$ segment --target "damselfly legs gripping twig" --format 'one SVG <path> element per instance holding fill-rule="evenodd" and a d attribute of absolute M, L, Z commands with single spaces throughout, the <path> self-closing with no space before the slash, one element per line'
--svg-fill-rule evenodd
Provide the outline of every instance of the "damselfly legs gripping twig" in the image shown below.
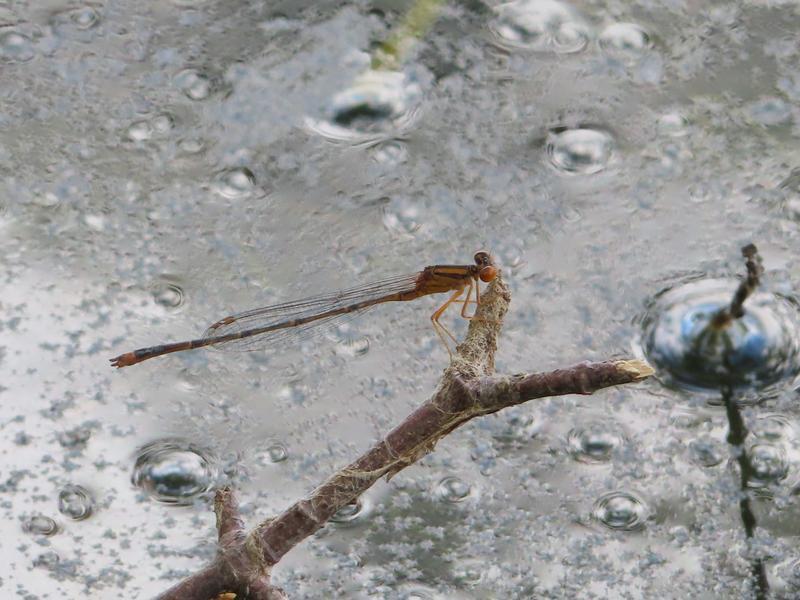
<path fill-rule="evenodd" d="M 132 365 L 157 356 L 209 346 L 233 350 L 252 350 L 265 348 L 277 343 L 294 340 L 310 329 L 340 317 L 362 311 L 381 303 L 396 301 L 409 301 L 432 294 L 452 292 L 451 296 L 430 316 L 435 330 L 450 353 L 450 348 L 445 336 L 457 343 L 453 335 L 438 321 L 450 304 L 462 303 L 461 316 L 468 319 L 467 308 L 469 304 L 479 305 L 480 299 L 478 280 L 489 283 L 497 276 L 498 270 L 490 254 L 481 250 L 474 255 L 474 265 L 433 265 L 411 275 L 400 276 L 334 293 L 252 310 L 226 317 L 210 326 L 200 339 L 159 345 L 135 350 L 110 359 L 112 366 L 119 368 Z"/>

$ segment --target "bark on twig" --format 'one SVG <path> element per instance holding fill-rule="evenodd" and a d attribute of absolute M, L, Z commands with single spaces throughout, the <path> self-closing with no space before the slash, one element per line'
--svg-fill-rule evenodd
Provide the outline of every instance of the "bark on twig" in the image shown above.
<path fill-rule="evenodd" d="M 270 570 L 289 550 L 321 528 L 339 510 L 354 500 L 382 477 L 390 478 L 432 451 L 439 440 L 471 419 L 537 398 L 568 394 L 590 394 L 605 387 L 640 381 L 652 375 L 653 369 L 643 361 L 631 360 L 585 363 L 551 372 L 505 376 L 494 375 L 494 357 L 500 328 L 510 300 L 509 289 L 499 276 L 483 295 L 476 315 L 471 322 L 467 336 L 446 370 L 433 396 L 415 410 L 399 425 L 359 458 L 332 476 L 304 499 L 300 500 L 274 519 L 267 519 L 245 536 L 232 491 L 226 488 L 218 492 L 215 504 L 221 549 L 212 565 L 183 581 L 160 597 L 206 600 L 226 591 L 233 591 L 249 598 L 284 598 L 283 592 L 269 584 Z"/>
<path fill-rule="evenodd" d="M 725 328 L 735 319 L 741 318 L 745 313 L 743 305 L 746 300 L 758 287 L 764 271 L 762 260 L 755 245 L 751 243 L 742 248 L 742 254 L 746 261 L 747 276 L 739 285 L 729 306 L 719 311 L 711 321 L 711 326 L 717 330 Z"/>

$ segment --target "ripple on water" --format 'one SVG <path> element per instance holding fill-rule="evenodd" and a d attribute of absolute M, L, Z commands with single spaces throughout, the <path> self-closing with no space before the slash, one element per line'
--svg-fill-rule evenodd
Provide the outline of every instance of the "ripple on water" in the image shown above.
<path fill-rule="evenodd" d="M 601 31 L 599 38 L 599 43 L 602 49 L 608 53 L 632 55 L 640 54 L 652 47 L 652 39 L 648 32 L 636 23 L 613 23 Z"/>
<path fill-rule="evenodd" d="M 489 24 L 490 29 L 495 35 L 499 45 L 513 49 L 524 49 L 543 52 L 573 53 L 585 49 L 591 36 L 590 28 L 569 5 L 553 0 L 519 0 L 497 6 L 496 16 Z"/>
<path fill-rule="evenodd" d="M 624 444 L 625 438 L 615 422 L 603 420 L 595 420 L 576 427 L 569 431 L 566 438 L 568 451 L 575 460 L 586 463 L 604 463 L 611 460 L 614 450 Z"/>
<path fill-rule="evenodd" d="M 600 524 L 613 530 L 631 531 L 643 528 L 649 511 L 643 500 L 631 493 L 623 491 L 615 491 L 606 494 L 597 499 L 593 506 L 592 515 Z"/>
<path fill-rule="evenodd" d="M 134 485 L 142 489 L 157 501 L 170 504 L 187 505 L 192 504 L 195 499 L 209 490 L 214 484 L 217 477 L 216 461 L 210 451 L 185 440 L 173 438 L 155 441 L 140 448 L 137 453 L 131 480 Z"/>
<path fill-rule="evenodd" d="M 22 33 L 12 30 L 8 31 L 0 32 L 0 59 L 7 62 L 27 62 L 34 58 L 35 54 L 34 46 L 32 40 Z"/>
<path fill-rule="evenodd" d="M 26 519 L 23 523 L 23 530 L 31 535 L 52 536 L 58 533 L 59 529 L 58 525 L 54 519 L 43 515 L 35 515 Z"/>
<path fill-rule="evenodd" d="M 720 332 L 714 331 L 707 326 L 719 309 L 728 306 L 739 282 L 731 279 L 706 279 L 673 287 L 659 294 L 649 308 L 643 320 L 642 347 L 650 363 L 655 365 L 667 383 L 696 390 L 745 389 L 757 390 L 797 374 L 800 369 L 800 323 L 796 304 L 781 296 L 767 292 L 757 292 L 745 302 L 745 315 Z"/>
<path fill-rule="evenodd" d="M 191 68 L 183 70 L 176 75 L 175 79 L 175 83 L 180 90 L 189 98 L 196 101 L 203 100 L 209 97 L 215 89 L 212 79 L 205 73 L 197 69 Z"/>
<path fill-rule="evenodd" d="M 59 511 L 65 516 L 76 521 L 87 519 L 94 512 L 94 501 L 90 492 L 85 488 L 79 485 L 67 485 L 59 491 L 58 502 Z"/>
<path fill-rule="evenodd" d="M 422 97 L 422 87 L 412 78 L 404 72 L 368 70 L 356 78 L 352 86 L 335 95 L 326 109 L 323 119 L 306 118 L 305 123 L 309 130 L 332 141 L 359 144 L 387 140 L 402 135 L 413 123 L 416 118 Z"/>
<path fill-rule="evenodd" d="M 585 128 L 558 128 L 550 132 L 546 140 L 545 150 L 551 164 L 560 172 L 571 174 L 594 174 L 606 168 L 612 156 L 614 149 L 614 139 L 610 133 L 599 129 Z"/>

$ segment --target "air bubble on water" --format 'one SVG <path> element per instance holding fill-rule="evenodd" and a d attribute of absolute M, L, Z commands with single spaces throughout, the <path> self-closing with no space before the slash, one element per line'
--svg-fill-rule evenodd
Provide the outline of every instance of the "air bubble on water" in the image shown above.
<path fill-rule="evenodd" d="M 256 185 L 256 178 L 252 171 L 246 167 L 234 167 L 222 171 L 217 174 L 213 187 L 216 192 L 222 196 L 229 199 L 239 199 L 247 197 L 251 195 L 255 189 Z"/>
<path fill-rule="evenodd" d="M 186 440 L 173 438 L 155 441 L 140 448 L 137 453 L 131 479 L 134 486 L 140 488 L 157 501 L 169 504 L 189 505 L 213 487 L 218 475 L 218 470 L 214 456 L 209 450 Z"/>
<path fill-rule="evenodd" d="M 689 121 L 684 115 L 679 112 L 669 112 L 662 115 L 658 121 L 657 126 L 659 134 L 672 137 L 683 137 L 689 133 Z"/>
<path fill-rule="evenodd" d="M 412 239 L 422 226 L 422 217 L 419 199 L 414 199 L 404 196 L 395 196 L 391 198 L 386 198 L 386 202 L 382 205 L 382 222 L 384 226 L 389 232 L 398 236 L 398 237 Z"/>
<path fill-rule="evenodd" d="M 498 6 L 495 10 L 496 15 L 489 25 L 490 30 L 494 33 L 500 46 L 512 49 L 523 49 L 544 52 L 571 53 L 578 52 L 586 48 L 592 34 L 587 24 L 569 5 L 553 0 L 518 0 Z"/>
<path fill-rule="evenodd" d="M 422 98 L 422 87 L 412 76 L 404 72 L 375 70 L 368 70 L 357 77 L 351 86 L 335 95 L 327 106 L 321 119 L 306 117 L 305 124 L 309 130 L 332 141 L 356 144 L 370 144 L 391 139 L 400 136 L 412 126 L 418 114 Z"/>
<path fill-rule="evenodd" d="M 24 520 L 23 525 L 23 530 L 31 535 L 50 536 L 57 534 L 59 531 L 59 527 L 55 520 L 45 515 L 34 515 Z"/>
<path fill-rule="evenodd" d="M 165 309 L 174 310 L 178 309 L 184 305 L 185 301 L 185 294 L 183 289 L 179 282 L 170 277 L 162 277 L 151 286 L 151 292 L 154 302 Z"/>
<path fill-rule="evenodd" d="M 208 75 L 203 72 L 193 68 L 188 68 L 178 73 L 175 78 L 175 82 L 178 88 L 189 98 L 193 100 L 203 100 L 209 97 L 213 90 L 211 81 Z"/>
<path fill-rule="evenodd" d="M 625 438 L 618 425 L 612 421 L 602 420 L 593 420 L 574 428 L 569 431 L 566 437 L 568 451 L 575 460 L 586 463 L 604 463 L 610 461 L 615 450 L 624 444 Z"/>
<path fill-rule="evenodd" d="M 59 491 L 58 500 L 58 507 L 61 514 L 73 520 L 77 521 L 87 519 L 94 512 L 94 501 L 90 492 L 82 486 L 78 485 L 67 485 Z"/>
<path fill-rule="evenodd" d="M 559 171 L 563 173 L 585 175 L 596 173 L 606 168 L 612 156 L 614 149 L 614 139 L 610 133 L 602 130 L 590 128 L 560 128 L 550 132 L 545 143 L 545 150 L 551 164 Z"/>
<path fill-rule="evenodd" d="M 446 502 L 453 503 L 457 503 L 462 502 L 470 497 L 473 492 L 472 487 L 461 479 L 454 476 L 448 476 L 439 481 L 435 489 L 435 494 L 437 498 Z"/>
<path fill-rule="evenodd" d="M 644 28 L 637 24 L 633 23 L 614 23 L 603 29 L 599 36 L 599 43 L 605 52 L 623 54 L 640 54 L 653 46 L 650 34 Z"/>
<path fill-rule="evenodd" d="M 371 509 L 371 505 L 363 498 L 358 498 L 339 509 L 329 520 L 339 526 L 352 526 L 364 521 Z"/>
<path fill-rule="evenodd" d="M 592 510 L 592 516 L 601 524 L 610 529 L 625 531 L 631 531 L 643 528 L 649 512 L 643 500 L 630 492 L 622 491 L 615 491 L 606 494 L 597 499 Z"/>
<path fill-rule="evenodd" d="M 727 455 L 727 451 L 718 440 L 710 437 L 703 437 L 692 440 L 689 444 L 689 455 L 692 462 L 700 466 L 709 468 L 718 465 L 724 460 Z"/>
<path fill-rule="evenodd" d="M 27 62 L 34 58 L 35 52 L 32 40 L 24 34 L 13 30 L 5 31 L 0 30 L 0 60 L 8 62 Z"/>

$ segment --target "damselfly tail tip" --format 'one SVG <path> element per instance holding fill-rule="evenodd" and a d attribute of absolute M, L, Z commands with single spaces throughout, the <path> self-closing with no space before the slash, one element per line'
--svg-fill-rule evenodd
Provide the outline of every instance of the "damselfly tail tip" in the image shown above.
<path fill-rule="evenodd" d="M 112 367 L 120 368 L 133 365 L 141 361 L 136 357 L 134 352 L 128 352 L 109 360 Z"/>

